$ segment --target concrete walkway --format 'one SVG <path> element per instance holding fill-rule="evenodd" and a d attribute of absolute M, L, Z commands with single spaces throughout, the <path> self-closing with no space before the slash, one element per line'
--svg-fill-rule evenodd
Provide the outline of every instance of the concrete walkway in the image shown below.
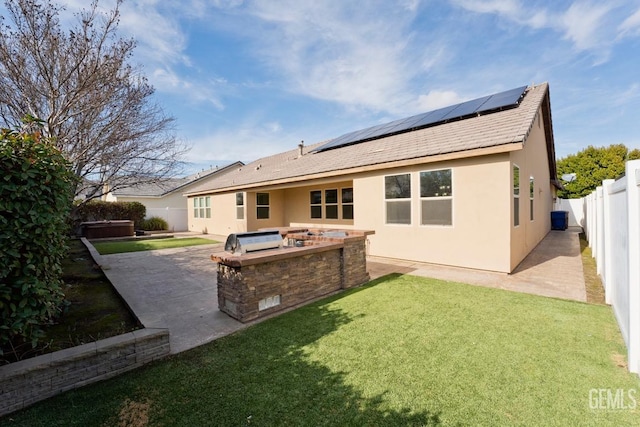
<path fill-rule="evenodd" d="M 210 254 L 221 249 L 221 243 L 190 247 L 108 255 L 100 255 L 91 248 L 97 263 L 101 265 L 108 278 L 144 326 L 150 328 L 169 328 L 171 353 L 178 353 L 198 346 L 248 326 L 235 320 L 218 310 L 217 295 L 217 266 L 210 258 Z"/>
<path fill-rule="evenodd" d="M 220 250 L 223 244 L 217 244 L 100 256 L 92 245 L 88 245 L 96 262 L 102 266 L 106 275 L 145 327 L 170 329 L 171 353 L 178 353 L 198 346 L 246 327 L 253 323 L 243 324 L 220 312 L 217 301 L 217 266 L 210 259 L 210 254 Z M 585 301 L 586 296 L 577 230 L 552 231 L 521 264 L 513 274 L 507 274 L 372 257 L 368 258 L 368 269 L 373 279 L 391 273 L 402 273 L 529 293 L 546 296 Z M 225 236 L 196 235 L 224 242 Z M 176 233 L 176 237 L 194 237 L 193 233 Z"/>
<path fill-rule="evenodd" d="M 545 296 L 582 301 L 587 301 L 579 239 L 580 228 L 572 228 L 565 231 L 551 231 L 511 274 L 468 269 L 399 260 L 392 260 L 376 257 L 368 257 L 368 268 L 372 279 L 391 273 L 401 273 L 496 288 Z"/>

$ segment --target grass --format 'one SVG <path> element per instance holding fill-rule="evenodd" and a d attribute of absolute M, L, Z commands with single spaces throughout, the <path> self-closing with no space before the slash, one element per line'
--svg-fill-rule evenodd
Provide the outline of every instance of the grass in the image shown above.
<path fill-rule="evenodd" d="M 583 268 L 584 276 L 587 298 L 587 302 L 595 304 L 605 304 L 605 291 L 601 280 L 597 272 L 597 268 L 595 258 L 593 258 L 591 249 L 589 247 L 584 233 L 580 233 L 580 244 Z"/>
<path fill-rule="evenodd" d="M 108 425 L 193 426 L 217 425 L 222 426 L 343 426 L 472 425 L 477 426 L 524 425 L 566 426 L 637 425 L 638 409 L 611 410 L 590 409 L 590 394 L 593 389 L 638 390 L 640 380 L 615 363 L 626 352 L 610 308 L 601 306 L 408 276 L 391 275 L 370 284 L 292 311 L 211 343 L 99 384 L 63 394 L 0 420 L 0 426 L 104 426 Z"/>
<path fill-rule="evenodd" d="M 124 333 L 139 328 L 138 321 L 130 312 L 101 270 L 94 262 L 88 250 L 80 240 L 70 240 L 68 253 L 62 264 L 64 285 L 62 289 L 67 303 L 63 315 L 47 328 L 39 346 L 32 348 L 30 343 L 14 344 L 14 348 L 5 348 L 5 353 L 0 360 L 0 364 L 22 359 L 71 347 Z"/>
<path fill-rule="evenodd" d="M 104 255 L 129 252 L 143 251 L 161 249 L 173 248 L 220 243 L 213 240 L 201 238 L 164 238 L 162 239 L 132 240 L 122 241 L 92 242 L 93 246 L 97 249 L 100 254 Z"/>

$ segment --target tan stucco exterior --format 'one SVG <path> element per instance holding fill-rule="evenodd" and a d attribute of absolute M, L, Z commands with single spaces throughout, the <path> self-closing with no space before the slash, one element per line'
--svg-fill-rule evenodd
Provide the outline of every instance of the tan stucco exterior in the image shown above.
<path fill-rule="evenodd" d="M 520 223 L 517 227 L 513 227 L 513 207 L 511 222 L 511 253 L 510 272 L 514 269 L 535 246 L 544 238 L 551 228 L 550 213 L 552 209 L 555 192 L 554 188 L 550 183 L 550 174 L 541 109 L 532 124 L 531 130 L 522 150 L 514 151 L 510 153 L 511 166 L 515 165 L 520 168 L 520 196 L 519 201 Z M 529 180 L 532 176 L 534 180 L 533 202 L 534 206 L 533 220 L 530 219 L 530 201 Z"/>
<path fill-rule="evenodd" d="M 294 165 L 305 158 L 322 160 L 324 155 L 305 154 L 302 159 L 289 152 L 259 160 L 237 172 L 233 180 L 213 189 L 199 188 L 189 195 L 189 230 L 223 235 L 269 227 L 296 226 L 350 228 L 376 231 L 368 240 L 369 255 L 509 273 L 513 271 L 524 258 L 550 231 L 550 215 L 555 194 L 555 159 L 549 102 L 546 90 L 535 108 L 530 103 L 518 110 L 520 125 L 513 140 L 499 144 L 448 152 L 444 149 L 439 153 L 426 156 L 404 157 L 393 156 L 397 151 L 393 145 L 378 142 L 379 150 L 394 160 L 338 170 L 328 170 L 260 181 L 260 174 L 275 171 L 268 177 L 277 177 L 281 164 Z M 423 203 L 420 192 L 420 173 L 443 170 L 451 170 L 451 225 L 421 225 Z M 353 188 L 353 219 L 311 219 L 311 191 L 341 190 L 345 188 Z M 404 174 L 410 175 L 411 191 L 403 206 L 410 201 L 410 223 L 391 224 L 386 220 L 388 202 L 385 198 L 385 176 Z M 210 197 L 212 209 L 211 219 L 193 218 L 193 197 Z M 269 219 L 257 219 L 256 193 L 269 192 Z M 434 132 L 424 135 L 425 140 L 408 143 L 409 138 L 391 136 L 388 140 L 401 144 L 408 150 L 415 144 L 426 144 L 438 135 Z M 236 219 L 236 191 L 243 191 L 245 203 L 244 219 Z M 515 224 L 514 166 L 518 166 L 520 195 L 517 201 L 519 220 Z M 476 136 L 466 130 L 451 134 L 453 138 L 465 139 L 471 147 Z M 494 131 L 485 123 L 481 137 L 486 139 Z M 533 178 L 533 218 L 531 216 L 530 178 Z M 365 149 L 364 144 L 353 149 L 346 147 L 344 153 Z M 462 125 L 453 123 L 449 129 L 457 129 Z M 243 173 L 256 178 L 249 180 Z"/>
<path fill-rule="evenodd" d="M 552 199 L 544 133 L 535 126 L 524 148 L 516 151 L 377 170 L 353 175 L 351 180 L 323 181 L 301 185 L 289 184 L 290 188 L 266 187 L 260 191 L 270 193 L 270 219 L 256 219 L 256 191 L 245 192 L 245 220 L 236 220 L 235 193 L 211 194 L 212 217 L 208 219 L 193 218 L 193 203 L 189 203 L 189 230 L 223 235 L 269 227 L 289 226 L 334 227 L 376 230 L 375 235 L 369 237 L 369 255 L 504 272 L 511 272 L 549 231 Z M 449 226 L 420 226 L 420 172 L 451 168 L 453 189 L 453 224 Z M 314 220 L 310 218 L 310 192 L 316 190 L 354 188 L 354 220 Z M 385 224 L 384 176 L 410 173 L 412 190 L 411 203 L 412 220 L 410 225 Z M 515 163 L 519 166 L 521 179 L 520 224 L 516 227 L 513 220 L 512 168 Z M 535 185 L 534 206 L 534 221 L 529 220 L 529 176 L 533 176 Z"/>
<path fill-rule="evenodd" d="M 356 204 L 356 215 L 355 228 L 376 229 L 376 234 L 370 237 L 370 255 L 497 271 L 509 271 L 509 230 L 507 226 L 510 215 L 510 199 L 504 196 L 509 192 L 509 154 L 498 155 L 416 166 L 389 170 L 383 175 L 374 174 L 353 181 Z M 420 225 L 421 207 L 419 189 L 419 172 L 448 168 L 452 169 L 453 199 L 453 220 L 451 226 L 430 226 Z M 393 175 L 401 173 L 411 173 L 411 204 L 412 220 L 410 225 L 385 225 L 384 175 Z"/>

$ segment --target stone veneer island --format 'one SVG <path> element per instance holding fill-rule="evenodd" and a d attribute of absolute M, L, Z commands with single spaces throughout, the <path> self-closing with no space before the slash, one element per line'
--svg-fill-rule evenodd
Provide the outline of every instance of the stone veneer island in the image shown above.
<path fill-rule="evenodd" d="M 269 249 L 237 255 L 229 252 L 219 252 L 211 255 L 212 260 L 218 264 L 217 278 L 219 310 L 242 322 L 248 322 L 316 299 L 343 289 L 353 288 L 366 283 L 370 280 L 366 267 L 367 236 L 375 233 L 373 231 L 299 228 L 286 227 L 277 229 L 287 244 L 283 248 Z"/>

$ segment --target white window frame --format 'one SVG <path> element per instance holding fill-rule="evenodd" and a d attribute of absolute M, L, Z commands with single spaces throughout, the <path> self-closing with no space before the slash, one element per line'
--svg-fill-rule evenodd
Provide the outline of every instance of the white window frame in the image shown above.
<path fill-rule="evenodd" d="M 529 205 L 530 211 L 530 221 L 534 221 L 534 209 L 535 187 L 535 181 L 533 176 L 530 176 L 529 181 L 529 187 L 530 207 Z"/>
<path fill-rule="evenodd" d="M 237 192 L 236 195 L 236 219 L 239 220 L 244 220 L 245 218 L 245 193 L 243 192 Z M 241 202 L 240 204 L 237 202 Z"/>
<path fill-rule="evenodd" d="M 453 195 L 453 185 L 454 177 L 453 168 L 443 168 L 439 169 L 419 171 L 420 199 L 420 225 L 424 227 L 453 227 L 454 208 Z M 437 172 L 442 171 L 446 171 L 450 171 L 450 185 L 448 189 L 448 195 L 422 196 L 422 174 Z M 451 214 L 450 223 L 443 224 L 423 223 L 424 206 L 423 202 L 427 201 L 435 201 L 438 200 L 449 200 L 451 204 Z M 447 189 L 443 189 L 443 193 L 447 193 Z"/>
<path fill-rule="evenodd" d="M 412 192 L 412 173 L 399 173 L 397 174 L 385 175 L 383 178 L 384 209 L 385 215 L 385 225 L 400 226 L 411 226 L 413 222 Z M 399 176 L 408 176 L 409 180 L 409 196 L 401 198 L 387 198 L 387 178 L 397 177 Z M 408 201 L 409 207 L 409 215 L 408 222 L 389 222 L 388 213 L 389 204 L 394 204 L 407 203 Z"/>
<path fill-rule="evenodd" d="M 520 223 L 520 197 L 521 179 L 520 168 L 518 165 L 514 164 L 512 168 L 512 185 L 513 207 L 513 216 L 514 214 L 513 223 L 513 227 L 519 227 Z M 518 176 L 516 181 L 516 170 Z"/>
<path fill-rule="evenodd" d="M 208 219 L 211 218 L 211 196 L 201 196 L 199 197 L 194 197 L 194 201 L 193 206 L 194 212 L 193 217 L 196 218 Z"/>

